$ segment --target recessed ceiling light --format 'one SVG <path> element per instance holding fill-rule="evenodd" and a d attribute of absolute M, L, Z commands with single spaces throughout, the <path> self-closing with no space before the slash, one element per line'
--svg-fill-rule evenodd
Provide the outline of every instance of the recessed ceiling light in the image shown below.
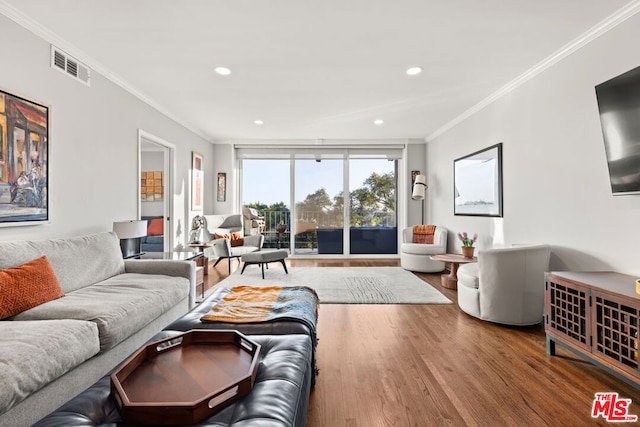
<path fill-rule="evenodd" d="M 407 75 L 411 75 L 411 76 L 420 74 L 422 71 L 422 67 L 416 66 L 415 67 L 411 67 L 406 70 Z"/>
<path fill-rule="evenodd" d="M 231 74 L 231 70 L 229 68 L 223 67 L 218 67 L 214 68 L 214 70 L 217 74 L 221 75 L 226 76 Z"/>
<path fill-rule="evenodd" d="M 377 119 L 372 122 L 376 125 L 380 125 L 384 124 L 384 121 L 381 119 Z"/>
<path fill-rule="evenodd" d="M 264 121 L 262 120 L 258 120 L 260 119 L 254 121 L 255 126 L 256 125 L 263 125 L 264 123 Z"/>

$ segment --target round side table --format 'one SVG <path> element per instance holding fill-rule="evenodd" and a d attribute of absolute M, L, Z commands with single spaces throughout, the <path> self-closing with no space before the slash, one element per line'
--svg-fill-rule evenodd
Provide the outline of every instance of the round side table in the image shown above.
<path fill-rule="evenodd" d="M 443 287 L 449 289 L 457 290 L 457 270 L 459 265 L 462 264 L 477 262 L 477 257 L 466 257 L 460 254 L 441 254 L 431 256 L 430 259 L 437 261 L 448 263 L 451 265 L 449 274 L 443 274 L 441 277 L 441 282 Z"/>

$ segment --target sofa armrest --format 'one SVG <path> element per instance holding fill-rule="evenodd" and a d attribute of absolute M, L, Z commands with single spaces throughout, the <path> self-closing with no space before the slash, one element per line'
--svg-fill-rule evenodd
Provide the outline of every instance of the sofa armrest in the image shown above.
<path fill-rule="evenodd" d="M 196 265 L 194 261 L 160 260 L 124 260 L 125 268 L 125 273 L 154 274 L 178 277 L 183 277 L 189 280 L 189 308 L 195 307 L 196 283 Z"/>

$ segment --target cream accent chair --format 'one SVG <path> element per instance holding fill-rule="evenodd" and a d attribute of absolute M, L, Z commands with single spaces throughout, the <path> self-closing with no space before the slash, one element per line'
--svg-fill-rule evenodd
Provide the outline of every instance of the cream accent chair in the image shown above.
<path fill-rule="evenodd" d="M 401 267 L 407 270 L 427 273 L 442 272 L 445 268 L 445 263 L 431 260 L 430 256 L 438 254 L 442 254 L 446 253 L 447 241 L 447 229 L 443 227 L 437 226 L 434 233 L 434 244 L 429 244 L 413 243 L 413 227 L 403 228 L 402 235 L 402 242 L 400 248 Z"/>
<path fill-rule="evenodd" d="M 534 245 L 482 250 L 477 251 L 478 262 L 461 265 L 457 271 L 458 281 L 458 304 L 461 310 L 479 319 L 502 324 L 523 326 L 539 324 L 543 319 L 545 280 L 544 274 L 549 268 L 550 245 Z"/>

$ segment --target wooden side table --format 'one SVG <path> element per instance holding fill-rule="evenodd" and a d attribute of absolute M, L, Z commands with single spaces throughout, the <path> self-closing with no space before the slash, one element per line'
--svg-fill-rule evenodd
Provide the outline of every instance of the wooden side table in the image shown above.
<path fill-rule="evenodd" d="M 196 248 L 201 252 L 203 253 L 202 260 L 203 273 L 204 275 L 208 275 L 209 265 L 208 259 L 204 254 L 204 250 L 205 248 L 213 246 L 213 242 L 203 242 L 199 243 L 191 243 L 186 246 L 193 248 Z"/>
<path fill-rule="evenodd" d="M 457 290 L 457 270 L 459 265 L 462 264 L 477 262 L 477 257 L 468 257 L 458 254 L 442 254 L 438 255 L 434 255 L 430 257 L 431 260 L 448 263 L 451 265 L 449 274 L 443 274 L 441 277 L 441 282 L 443 287 L 449 289 Z"/>

